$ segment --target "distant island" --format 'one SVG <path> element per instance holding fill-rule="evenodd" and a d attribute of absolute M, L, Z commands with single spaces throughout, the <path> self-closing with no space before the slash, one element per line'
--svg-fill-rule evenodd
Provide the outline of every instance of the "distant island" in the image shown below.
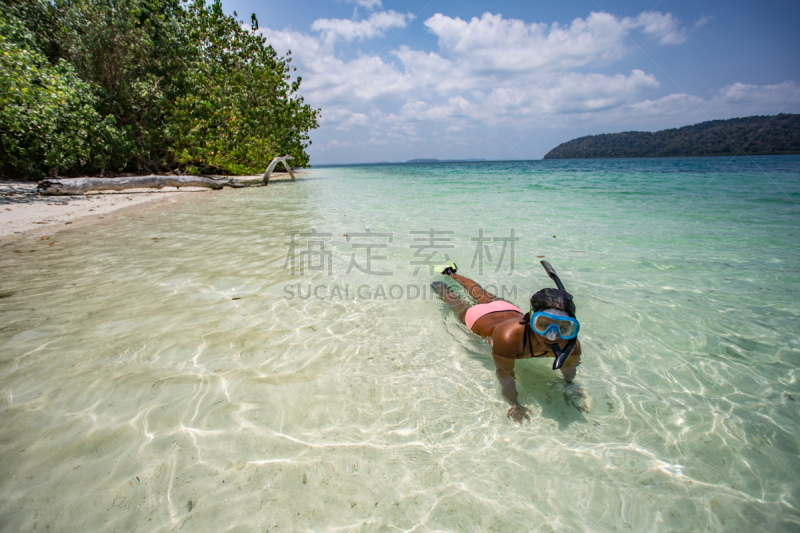
<path fill-rule="evenodd" d="M 652 157 L 675 157 L 800 154 L 800 114 L 780 114 L 775 116 L 758 116 L 710 121 L 680 128 L 651 132 L 628 132 L 581 137 L 561 144 L 546 154 L 543 159 L 629 158 Z"/>
<path fill-rule="evenodd" d="M 414 159 L 403 162 L 388 162 L 388 161 L 368 163 L 356 163 L 334 164 L 314 164 L 315 168 L 335 167 L 342 166 L 372 166 L 391 165 L 414 164 L 439 163 L 449 163 L 472 162 L 486 162 L 486 159 L 481 159 L 475 158 L 473 159 L 446 160 L 432 159 Z"/>
<path fill-rule="evenodd" d="M 451 159 L 447 160 L 431 159 L 414 159 L 406 161 L 407 164 L 432 163 L 447 163 L 470 162 L 483 162 L 487 159 L 473 158 L 471 159 L 461 159 L 455 160 Z"/>

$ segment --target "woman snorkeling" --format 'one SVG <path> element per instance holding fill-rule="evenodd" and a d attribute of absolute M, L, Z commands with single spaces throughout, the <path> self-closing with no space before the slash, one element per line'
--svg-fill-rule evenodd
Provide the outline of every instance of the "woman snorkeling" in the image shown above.
<path fill-rule="evenodd" d="M 577 338 L 580 326 L 575 316 L 575 307 L 572 297 L 566 290 L 550 264 L 543 260 L 542 264 L 559 289 L 546 288 L 534 293 L 530 300 L 531 310 L 525 314 L 516 306 L 486 291 L 476 282 L 458 274 L 456 265 L 452 263 L 439 268 L 440 272 L 461 284 L 477 304 L 470 303 L 462 299 L 442 282 L 434 282 L 432 286 L 442 299 L 452 307 L 461 321 L 474 333 L 488 339 L 492 345 L 492 353 L 503 395 L 511 406 L 506 416 L 519 423 L 530 418 L 528 409 L 520 405 L 517 400 L 514 368 L 516 360 L 534 357 L 555 357 L 553 369 L 560 369 L 568 383 L 572 381 L 580 362 L 581 348 Z"/>

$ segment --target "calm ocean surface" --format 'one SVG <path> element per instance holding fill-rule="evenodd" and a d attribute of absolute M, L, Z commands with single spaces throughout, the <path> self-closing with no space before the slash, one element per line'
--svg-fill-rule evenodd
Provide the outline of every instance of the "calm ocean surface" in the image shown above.
<path fill-rule="evenodd" d="M 196 199 L 57 234 L 51 247 L 43 240 L 0 250 L 0 531 L 372 531 L 796 531 L 800 526 L 800 156 L 773 157 L 504 162 L 316 168 L 295 183 L 197 194 Z M 459 272 L 493 288 L 526 311 L 531 293 L 553 285 L 538 262 L 544 258 L 553 265 L 576 300 L 584 355 L 575 383 L 588 397 L 582 401 L 547 358 L 517 362 L 519 400 L 532 410 L 531 421 L 519 426 L 508 419 L 487 343 L 468 332 L 427 287 L 435 279 L 427 265 L 446 255 L 459 264 Z"/>

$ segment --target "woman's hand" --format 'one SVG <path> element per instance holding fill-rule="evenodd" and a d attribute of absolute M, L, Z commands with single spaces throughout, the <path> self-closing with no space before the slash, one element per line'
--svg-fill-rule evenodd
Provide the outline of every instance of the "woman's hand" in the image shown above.
<path fill-rule="evenodd" d="M 509 409 L 507 416 L 509 418 L 520 424 L 525 420 L 530 420 L 528 413 L 530 413 L 530 410 L 518 404 Z"/>
<path fill-rule="evenodd" d="M 584 389 L 572 383 L 568 383 L 563 386 L 563 390 L 566 403 L 585 413 L 589 413 L 588 403 L 589 403 L 587 395 Z"/>

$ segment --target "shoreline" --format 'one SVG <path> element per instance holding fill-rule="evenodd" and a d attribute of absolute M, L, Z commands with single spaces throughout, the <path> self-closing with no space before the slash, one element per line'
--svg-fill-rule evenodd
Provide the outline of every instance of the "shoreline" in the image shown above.
<path fill-rule="evenodd" d="M 36 183 L 8 182 L 0 182 L 0 241 L 4 242 L 29 237 L 37 237 L 41 234 L 51 234 L 70 228 L 79 221 L 84 222 L 95 222 L 107 218 L 110 214 L 129 207 L 151 205 L 168 201 L 175 203 L 178 197 L 210 190 L 199 188 L 185 188 L 180 191 L 172 187 L 159 190 L 147 189 L 133 189 L 125 191 L 106 191 L 77 196 L 42 196 L 36 194 Z"/>
<path fill-rule="evenodd" d="M 112 214 L 118 215 L 128 211 L 133 207 L 153 206 L 167 202 L 173 205 L 180 198 L 184 199 L 205 197 L 204 193 L 221 192 L 206 188 L 194 187 L 184 187 L 179 190 L 174 187 L 165 187 L 161 189 L 132 189 L 121 191 L 109 191 L 91 192 L 84 195 L 36 195 L 37 182 L 0 181 L 0 242 L 5 243 L 12 241 L 45 235 L 51 235 L 63 230 L 75 228 L 78 223 L 82 225 L 97 222 L 106 219 Z M 271 182 L 288 180 L 291 178 L 273 174 Z M 238 180 L 252 179 L 261 176 L 238 176 Z"/>

